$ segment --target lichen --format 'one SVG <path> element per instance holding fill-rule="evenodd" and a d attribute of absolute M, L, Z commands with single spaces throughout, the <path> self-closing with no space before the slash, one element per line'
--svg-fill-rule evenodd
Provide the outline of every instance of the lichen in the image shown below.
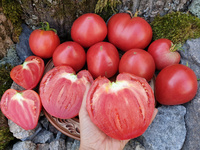
<path fill-rule="evenodd" d="M 14 28 L 13 34 L 13 38 L 15 38 L 15 42 L 16 41 L 20 40 L 18 38 L 21 33 L 22 29 L 21 25 L 23 21 L 21 16 L 22 12 L 22 10 L 21 6 L 18 1 L 14 0 L 2 0 L 1 3 L 3 10 L 3 12 L 6 16 L 11 22 Z"/>
<path fill-rule="evenodd" d="M 188 12 L 187 13 L 181 12 L 172 12 L 168 14 L 167 14 L 164 16 L 159 16 L 159 15 L 155 17 L 153 22 L 151 24 L 153 32 L 153 40 L 156 40 L 161 38 L 165 38 L 169 39 L 175 44 L 181 43 L 183 44 L 186 40 L 200 37 L 200 20 L 198 17 L 194 16 Z"/>
<path fill-rule="evenodd" d="M 116 10 L 117 5 L 121 4 L 121 1 L 119 0 L 98 0 L 96 5 L 95 8 L 95 13 L 99 14 L 104 20 L 106 20 L 112 15 L 118 12 L 117 8 Z"/>

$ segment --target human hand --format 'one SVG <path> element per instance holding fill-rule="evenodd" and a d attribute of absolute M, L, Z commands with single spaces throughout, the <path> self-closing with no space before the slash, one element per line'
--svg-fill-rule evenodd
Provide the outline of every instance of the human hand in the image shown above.
<path fill-rule="evenodd" d="M 120 140 L 114 139 L 108 136 L 104 133 L 94 124 L 93 123 L 90 118 L 86 108 L 86 97 L 90 86 L 88 83 L 86 90 L 86 92 L 83 99 L 81 108 L 79 113 L 80 129 L 80 150 L 122 150 L 130 139 L 128 140 Z M 157 109 L 155 109 L 154 112 L 152 119 L 152 122 L 155 117 L 157 113 Z"/>

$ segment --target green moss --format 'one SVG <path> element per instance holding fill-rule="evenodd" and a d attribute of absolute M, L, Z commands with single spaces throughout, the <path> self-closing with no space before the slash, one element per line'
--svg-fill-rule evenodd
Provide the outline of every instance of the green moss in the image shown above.
<path fill-rule="evenodd" d="M 10 77 L 10 72 L 12 68 L 13 67 L 9 64 L 4 64 L 6 65 L 1 65 L 0 68 L 0 98 L 6 90 L 9 89 L 13 81 L 12 80 Z"/>
<path fill-rule="evenodd" d="M 154 21 L 151 24 L 153 32 L 153 40 L 156 40 L 162 38 L 166 38 L 171 40 L 174 44 L 183 43 L 188 39 L 197 38 L 199 38 L 200 36 L 200 19 L 196 17 L 189 13 L 179 12 L 172 12 L 162 17 L 160 16 L 155 17 Z"/>
<path fill-rule="evenodd" d="M 113 13 L 117 13 L 119 11 L 116 9 L 117 5 L 121 4 L 121 1 L 119 0 L 98 0 L 96 5 L 95 8 L 95 13 L 99 14 L 104 20 L 107 20 Z"/>
<path fill-rule="evenodd" d="M 0 150 L 5 150 L 8 145 L 9 145 L 10 141 L 14 140 L 16 138 L 13 137 L 11 132 L 10 132 L 8 127 L 0 127 Z"/>
<path fill-rule="evenodd" d="M 14 33 L 13 31 L 14 36 L 13 36 L 18 42 L 18 38 L 21 33 L 22 29 L 21 25 L 23 21 L 22 20 L 21 16 L 22 12 L 22 10 L 21 6 L 18 1 L 14 0 L 2 0 L 1 3 L 3 9 L 3 13 L 5 14 L 8 19 L 10 19 L 11 22 L 14 28 Z"/>

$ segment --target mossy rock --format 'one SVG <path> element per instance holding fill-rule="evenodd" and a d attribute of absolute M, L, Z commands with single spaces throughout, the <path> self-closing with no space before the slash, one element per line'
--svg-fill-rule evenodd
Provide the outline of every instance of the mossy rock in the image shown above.
<path fill-rule="evenodd" d="M 198 17 L 194 16 L 188 12 L 187 13 L 181 12 L 172 12 L 163 16 L 156 16 L 151 24 L 153 32 L 153 40 L 156 40 L 162 38 L 166 38 L 170 40 L 175 44 L 182 43 L 182 44 L 185 43 L 186 40 L 191 39 L 199 38 L 200 36 L 200 20 Z"/>
<path fill-rule="evenodd" d="M 9 129 L 6 117 L 3 115 L 1 111 L 0 112 L 0 150 L 5 150 L 5 149 L 8 145 L 10 142 L 11 141 L 15 139 L 12 135 L 10 131 L 9 130 Z M 10 72 L 12 68 L 13 67 L 9 64 L 4 64 L 6 65 L 1 65 L 0 68 L 0 98 L 1 98 L 4 92 L 8 89 L 9 89 L 12 83 L 12 79 L 10 77 Z"/>
<path fill-rule="evenodd" d="M 11 22 L 14 28 L 14 29 L 13 33 L 12 38 L 14 42 L 18 42 L 19 38 L 19 36 L 21 33 L 22 29 L 21 25 L 23 21 L 22 18 L 22 14 L 23 12 L 21 6 L 17 0 L 2 0 L 0 1 L 1 5 L 2 9 L 3 7 L 3 12 L 6 16 Z"/>

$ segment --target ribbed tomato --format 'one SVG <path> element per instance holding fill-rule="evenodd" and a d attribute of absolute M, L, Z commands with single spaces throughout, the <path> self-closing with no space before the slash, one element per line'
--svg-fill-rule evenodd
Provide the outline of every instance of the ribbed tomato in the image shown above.
<path fill-rule="evenodd" d="M 40 80 L 43 74 L 44 70 L 44 61 L 40 57 L 34 56 L 30 56 L 28 57 L 27 57 L 22 65 L 15 66 L 12 70 L 11 69 L 10 75 L 12 79 L 13 80 L 19 85 L 26 89 L 32 89 L 36 87 Z"/>
<path fill-rule="evenodd" d="M 8 89 L 3 95 L 1 99 L 1 103 L 0 104 L 2 113 L 9 119 L 26 130 L 31 130 L 35 128 L 37 126 L 39 117 L 41 110 L 42 104 L 41 106 L 41 101 L 39 96 L 35 91 L 31 90 L 27 90 L 19 92 L 13 89 Z"/>
<path fill-rule="evenodd" d="M 140 77 L 127 73 L 122 73 L 117 76 L 116 82 L 110 82 L 106 77 L 100 77 L 94 80 L 93 84 L 92 84 L 88 93 L 86 102 L 87 104 L 87 110 L 92 121 L 96 125 L 106 134 L 111 137 L 117 139 L 121 140 L 130 139 L 137 137 L 144 133 L 151 121 L 153 114 L 155 101 L 153 92 L 150 86 L 146 80 Z"/>
<path fill-rule="evenodd" d="M 45 110 L 51 115 L 55 117 L 63 119 L 67 119 L 72 118 L 78 115 L 84 94 L 85 94 L 86 86 L 88 83 L 92 83 L 93 79 L 91 75 L 87 70 L 83 70 L 75 74 L 75 71 L 69 66 L 57 66 L 45 74 L 40 84 L 39 91 L 39 96 L 40 94 L 42 104 Z"/>

